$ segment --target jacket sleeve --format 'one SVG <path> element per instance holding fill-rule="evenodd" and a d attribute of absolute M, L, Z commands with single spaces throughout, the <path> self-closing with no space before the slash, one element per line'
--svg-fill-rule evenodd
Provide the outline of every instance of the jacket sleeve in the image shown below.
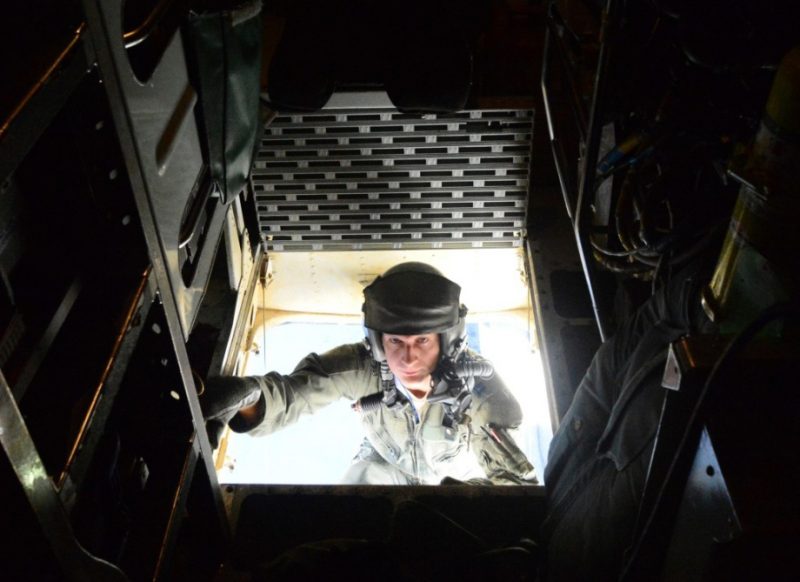
<path fill-rule="evenodd" d="M 333 349 L 320 355 L 313 353 L 305 357 L 290 375 L 283 375 L 273 372 L 252 379 L 257 381 L 263 394 L 265 409 L 264 419 L 249 433 L 255 436 L 269 434 L 295 422 L 304 414 L 312 414 L 340 398 L 348 398 L 354 400 L 379 390 L 378 374 L 374 368 L 372 360 L 363 344 L 348 344 Z"/>

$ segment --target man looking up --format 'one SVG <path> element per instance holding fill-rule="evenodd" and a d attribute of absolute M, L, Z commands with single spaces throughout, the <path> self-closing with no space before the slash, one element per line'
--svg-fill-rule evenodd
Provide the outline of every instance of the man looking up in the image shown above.
<path fill-rule="evenodd" d="M 343 397 L 354 401 L 353 408 L 360 413 L 366 436 L 342 482 L 352 484 L 437 484 L 446 478 L 479 483 L 537 483 L 534 469 L 506 431 L 519 425 L 523 417 L 518 403 L 494 371 L 490 363 L 466 347 L 466 309 L 460 302 L 460 287 L 427 263 L 409 262 L 392 267 L 365 289 L 363 309 L 367 337 L 362 343 L 339 346 L 323 354 L 309 354 L 289 376 L 271 372 L 264 376 L 211 378 L 201 401 L 213 447 L 227 423 L 232 430 L 256 435 L 271 433 Z"/>

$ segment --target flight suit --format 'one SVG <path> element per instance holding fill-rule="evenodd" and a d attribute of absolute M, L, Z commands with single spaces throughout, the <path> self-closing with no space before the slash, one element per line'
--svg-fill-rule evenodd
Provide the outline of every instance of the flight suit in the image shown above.
<path fill-rule="evenodd" d="M 462 480 L 487 479 L 493 483 L 524 483 L 518 467 L 506 454 L 503 447 L 491 434 L 490 426 L 516 428 L 522 420 L 522 413 L 518 403 L 498 376 L 477 382 L 472 391 L 473 402 L 462 422 L 449 426 L 445 403 L 429 403 L 418 412 L 407 398 L 400 396 L 392 406 L 385 402 L 360 412 L 366 438 L 344 480 L 348 483 L 390 484 L 437 484 L 446 477 Z M 302 360 L 291 374 L 283 375 L 273 372 L 247 380 L 257 382 L 264 397 L 265 411 L 263 420 L 248 432 L 254 435 L 268 434 L 293 423 L 304 414 L 311 414 L 342 397 L 353 401 L 383 391 L 380 370 L 364 343 L 341 345 L 320 355 L 313 353 Z"/>

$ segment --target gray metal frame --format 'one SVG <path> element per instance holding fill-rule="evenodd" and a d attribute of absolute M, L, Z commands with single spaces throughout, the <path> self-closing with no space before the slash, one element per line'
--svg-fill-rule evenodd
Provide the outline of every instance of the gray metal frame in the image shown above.
<path fill-rule="evenodd" d="M 575 239 L 588 286 L 597 327 L 602 340 L 606 339 L 613 333 L 610 309 L 599 292 L 597 281 L 597 268 L 594 262 L 589 237 L 591 226 L 591 206 L 594 196 L 596 167 L 602 134 L 602 113 L 605 101 L 608 65 L 612 51 L 611 40 L 617 25 L 618 1 L 607 0 L 600 35 L 602 40 L 595 76 L 591 106 L 585 128 L 580 123 L 584 121 L 585 113 L 577 102 L 572 104 L 580 135 L 580 156 L 578 174 L 578 184 L 571 184 L 565 166 L 566 162 L 558 131 L 552 113 L 551 98 L 547 81 L 549 72 L 548 61 L 552 51 L 563 50 L 558 41 L 551 18 L 546 32 L 541 85 L 553 155 L 561 189 L 568 215 L 573 225 Z M 574 98 L 575 92 L 574 84 L 569 83 Z"/>
<path fill-rule="evenodd" d="M 127 578 L 117 567 L 91 555 L 78 543 L 61 500 L 53 482 L 47 473 L 4 375 L 0 371 L 0 442 L 39 524 L 64 574 L 74 581 L 90 580 L 124 582 Z"/>
<path fill-rule="evenodd" d="M 122 20 L 122 2 L 93 2 L 88 0 L 83 3 L 87 15 L 89 30 L 110 102 L 124 157 L 142 219 L 155 273 L 162 295 L 169 295 L 175 303 L 184 342 L 188 337 L 201 300 L 224 220 L 224 208 L 218 205 L 211 219 L 194 281 L 188 286 L 182 281 L 179 254 L 181 243 L 181 223 L 203 163 L 194 110 L 197 96 L 189 81 L 180 33 L 175 33 L 150 79 L 145 82 L 137 79 L 130 65 L 123 41 Z"/>
<path fill-rule="evenodd" d="M 202 297 L 224 223 L 225 209 L 218 204 L 212 218 L 195 279 L 191 288 L 183 285 L 178 261 L 181 220 L 192 190 L 203 164 L 193 110 L 196 96 L 188 80 L 184 55 L 179 31 L 173 36 L 151 78 L 145 84 L 137 80 L 130 66 L 123 41 L 121 0 L 84 0 L 83 4 L 102 79 L 105 86 L 142 224 L 160 300 L 163 305 L 176 358 L 197 437 L 192 442 L 189 463 L 202 462 L 210 480 L 221 531 L 229 535 L 227 520 L 221 501 L 214 465 L 185 344 Z M 187 465 L 179 496 L 190 488 L 193 473 Z"/>

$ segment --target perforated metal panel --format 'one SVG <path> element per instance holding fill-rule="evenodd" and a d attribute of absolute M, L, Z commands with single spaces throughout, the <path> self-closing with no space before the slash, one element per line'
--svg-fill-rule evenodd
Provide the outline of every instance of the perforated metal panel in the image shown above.
<path fill-rule="evenodd" d="M 269 250 L 309 250 L 512 247 L 521 245 L 528 182 L 532 110 L 477 110 L 444 115 L 415 116 L 386 109 L 356 109 L 278 116 L 266 129 L 253 171 L 260 226 Z"/>

